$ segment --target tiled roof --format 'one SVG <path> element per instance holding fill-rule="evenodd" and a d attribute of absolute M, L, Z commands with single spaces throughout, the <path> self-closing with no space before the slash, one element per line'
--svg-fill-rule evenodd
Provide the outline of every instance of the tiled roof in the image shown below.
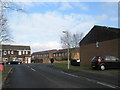
<path fill-rule="evenodd" d="M 24 46 L 20 45 L 22 46 L 18 45 L 20 46 L 16 45 L 2 45 L 2 49 L 7 50 L 31 50 L 30 46 Z"/>
<path fill-rule="evenodd" d="M 38 54 L 44 54 L 53 53 L 57 51 L 56 49 L 52 50 L 42 51 L 37 52 L 33 52 L 32 56 L 33 55 Z"/>
<path fill-rule="evenodd" d="M 100 42 L 114 39 L 120 38 L 120 28 L 115 28 L 103 26 L 99 26 L 95 25 L 87 35 L 81 40 L 80 45 L 84 45 L 92 43 Z"/>

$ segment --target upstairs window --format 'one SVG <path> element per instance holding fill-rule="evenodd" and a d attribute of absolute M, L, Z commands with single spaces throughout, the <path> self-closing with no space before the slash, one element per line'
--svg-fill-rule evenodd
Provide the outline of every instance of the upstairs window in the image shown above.
<path fill-rule="evenodd" d="M 20 56 L 22 54 L 20 50 L 19 53 Z"/>
<path fill-rule="evenodd" d="M 14 54 L 14 51 L 11 51 L 11 54 Z"/>
<path fill-rule="evenodd" d="M 7 51 L 4 51 L 4 55 L 7 55 Z"/>
<path fill-rule="evenodd" d="M 25 51 L 23 51 L 23 56 L 25 53 Z"/>
<path fill-rule="evenodd" d="M 8 54 L 10 54 L 10 51 L 8 51 Z"/>

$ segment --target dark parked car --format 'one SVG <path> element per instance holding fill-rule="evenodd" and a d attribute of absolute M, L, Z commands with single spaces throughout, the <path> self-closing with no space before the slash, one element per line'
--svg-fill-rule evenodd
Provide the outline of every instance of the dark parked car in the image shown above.
<path fill-rule="evenodd" d="M 80 59 L 71 59 L 70 61 L 71 65 L 76 66 L 80 66 Z"/>
<path fill-rule="evenodd" d="M 21 64 L 23 62 L 20 60 L 11 60 L 6 63 L 8 64 Z"/>
<path fill-rule="evenodd" d="M 110 68 L 120 68 L 120 59 L 116 57 L 112 56 L 101 56 L 103 57 L 99 56 L 94 56 L 92 60 L 91 61 L 91 66 L 93 69 L 97 69 L 104 70 Z"/>

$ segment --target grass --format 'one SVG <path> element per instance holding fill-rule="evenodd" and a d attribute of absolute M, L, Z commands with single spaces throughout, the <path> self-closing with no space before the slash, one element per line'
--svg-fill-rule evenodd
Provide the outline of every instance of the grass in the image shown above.
<path fill-rule="evenodd" d="M 87 66 L 74 66 L 70 65 L 70 70 L 74 70 L 87 72 L 97 74 L 110 76 L 114 77 L 118 77 L 119 72 L 120 73 L 118 69 L 110 69 L 102 71 L 100 70 L 93 70 L 91 67 Z M 54 66 L 59 68 L 68 69 L 68 67 L 67 63 L 55 63 Z"/>
<path fill-rule="evenodd" d="M 3 83 L 6 79 L 8 75 L 8 72 L 13 68 L 10 66 L 5 66 L 4 69 L 4 71 L 1 71 L 0 72 L 2 72 L 2 81 Z"/>
<path fill-rule="evenodd" d="M 79 66 L 74 66 L 70 65 L 70 70 L 91 70 L 91 67 Z M 56 62 L 55 67 L 67 69 L 68 68 L 68 64 L 66 63 L 57 63 Z"/>

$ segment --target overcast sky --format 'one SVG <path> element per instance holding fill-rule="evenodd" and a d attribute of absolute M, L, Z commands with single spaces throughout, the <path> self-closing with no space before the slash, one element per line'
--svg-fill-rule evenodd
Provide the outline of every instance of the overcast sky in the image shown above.
<path fill-rule="evenodd" d="M 26 45 L 30 45 L 33 52 L 34 51 L 41 51 L 55 49 L 60 49 L 61 47 L 60 40 L 60 36 L 65 33 L 63 33 L 61 32 L 67 30 L 73 33 L 77 32 L 81 32 L 85 35 L 91 30 L 94 25 L 108 26 L 111 27 L 118 27 L 118 3 L 116 2 L 23 2 L 17 4 L 21 6 L 25 9 L 26 13 L 22 13 L 13 11 L 10 11 L 8 17 L 9 22 L 9 26 L 12 32 L 11 32 L 14 38 L 14 40 L 15 42 L 11 44 Z"/>

